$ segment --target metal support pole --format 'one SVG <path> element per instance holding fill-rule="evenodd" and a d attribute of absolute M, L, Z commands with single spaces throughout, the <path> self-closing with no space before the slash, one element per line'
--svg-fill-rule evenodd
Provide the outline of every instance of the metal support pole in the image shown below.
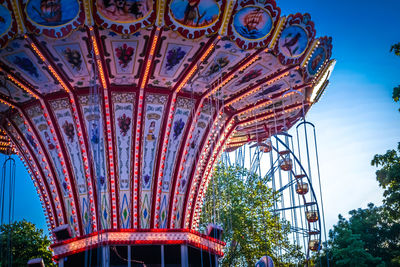
<path fill-rule="evenodd" d="M 181 265 L 182 267 L 186 267 L 190 266 L 188 264 L 188 250 L 187 245 L 181 245 Z"/>
<path fill-rule="evenodd" d="M 128 261 L 128 265 L 126 266 L 131 267 L 131 247 L 129 244 L 127 247 L 128 251 L 127 252 Z"/>
<path fill-rule="evenodd" d="M 164 267 L 165 266 L 164 251 L 164 245 L 161 245 L 161 267 Z"/>
<path fill-rule="evenodd" d="M 58 263 L 58 267 L 64 267 L 64 258 L 61 258 Z"/>
<path fill-rule="evenodd" d="M 218 267 L 219 265 L 218 259 L 218 255 L 214 255 L 215 261 L 215 267 Z"/>
<path fill-rule="evenodd" d="M 109 267 L 110 265 L 109 258 L 110 260 L 110 253 L 109 246 L 105 246 L 103 247 L 102 248 L 102 261 L 101 266 L 104 267 Z"/>

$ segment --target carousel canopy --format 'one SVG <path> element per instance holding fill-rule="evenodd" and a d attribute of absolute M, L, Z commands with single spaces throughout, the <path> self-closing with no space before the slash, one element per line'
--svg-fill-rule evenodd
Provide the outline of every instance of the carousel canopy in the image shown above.
<path fill-rule="evenodd" d="M 330 59 L 332 46 L 330 37 L 316 37 L 316 31 L 308 13 L 283 16 L 275 1 L 191 0 L 152 1 L 148 0 L 98 0 L 94 1 L 60 0 L 0 0 L 0 7 L 0 101 L 2 140 L 11 141 L 14 149 L 26 164 L 44 207 L 50 229 L 69 223 L 76 238 L 102 230 L 141 229 L 157 228 L 170 229 L 197 229 L 204 195 L 214 166 L 223 150 L 232 150 L 251 141 L 261 142 L 276 133 L 287 130 L 300 119 L 319 98 L 326 86 L 335 61 Z"/>

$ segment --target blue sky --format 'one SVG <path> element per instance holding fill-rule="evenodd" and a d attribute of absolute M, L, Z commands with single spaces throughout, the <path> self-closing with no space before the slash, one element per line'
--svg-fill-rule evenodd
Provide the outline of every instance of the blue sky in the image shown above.
<path fill-rule="evenodd" d="M 282 15 L 299 12 L 303 13 L 308 12 L 316 25 L 317 36 L 333 36 L 333 57 L 338 61 L 331 77 L 331 83 L 318 103 L 311 108 L 307 119 L 316 125 L 319 149 L 322 185 L 326 219 L 328 228 L 337 222 L 338 213 L 346 215 L 348 211 L 360 207 L 365 208 L 369 202 L 381 205 L 382 193 L 375 178 L 375 168 L 369 165 L 373 155 L 394 148 L 400 140 L 400 113 L 396 110 L 400 107 L 391 100 L 392 88 L 400 84 L 400 58 L 389 52 L 391 45 L 400 41 L 400 15 L 399 17 L 400 1 L 396 0 L 372 1 L 348 1 L 340 0 L 328 1 L 306 0 L 278 0 L 277 4 L 282 10 Z M 42 228 L 46 228 L 43 213 L 34 187 L 22 164 L 17 162 L 16 219 L 26 218 Z"/>

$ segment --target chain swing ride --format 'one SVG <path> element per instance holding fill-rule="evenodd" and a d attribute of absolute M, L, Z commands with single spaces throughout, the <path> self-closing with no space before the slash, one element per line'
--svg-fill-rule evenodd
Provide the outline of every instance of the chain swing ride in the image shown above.
<path fill-rule="evenodd" d="M 280 196 L 272 212 L 291 222 L 291 241 L 300 246 L 308 259 L 313 251 L 320 250 L 323 231 L 323 211 L 319 178 L 318 157 L 312 153 L 314 138 L 297 141 L 297 149 L 293 145 L 293 138 L 285 133 L 302 119 L 325 90 L 335 63 L 332 58 L 332 38 L 316 36 L 316 30 L 309 14 L 282 15 L 274 0 L 217 0 L 115 1 L 39 0 L 15 1 L 5 0 L 0 3 L 0 72 L 7 82 L 5 86 L 0 86 L 0 110 L 2 134 L 13 151 L 24 163 L 37 190 L 51 235 L 53 258 L 61 266 L 139 266 L 153 264 L 167 264 L 217 266 L 225 245 L 220 236 L 221 229 L 214 225 L 205 234 L 197 232 L 204 199 L 213 171 L 221 156 L 224 164 L 235 163 L 268 178 L 274 191 Z M 303 120 L 296 129 L 305 128 L 307 133 L 313 132 L 312 124 Z M 317 173 L 311 171 L 315 161 Z"/>

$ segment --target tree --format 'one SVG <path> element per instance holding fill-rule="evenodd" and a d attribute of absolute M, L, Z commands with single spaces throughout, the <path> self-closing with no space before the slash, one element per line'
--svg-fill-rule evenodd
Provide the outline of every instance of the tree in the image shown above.
<path fill-rule="evenodd" d="M 392 97 L 395 102 L 399 102 L 400 100 L 400 85 L 393 89 L 393 93 Z M 390 51 L 395 53 L 395 55 L 400 56 L 400 41 L 399 43 L 392 45 L 391 49 Z M 400 113 L 400 109 L 399 107 L 399 111 Z"/>
<path fill-rule="evenodd" d="M 380 257 L 375 257 L 366 249 L 366 245 L 361 234 L 356 232 L 352 229 L 357 223 L 352 222 L 348 221 L 339 214 L 339 221 L 329 233 L 329 237 L 330 253 L 331 260 L 335 266 L 385 266 Z"/>
<path fill-rule="evenodd" d="M 23 220 L 9 224 L 0 225 L 0 266 L 9 266 L 10 255 L 9 252 L 11 251 L 12 266 L 25 266 L 30 259 L 35 258 L 43 258 L 46 266 L 55 266 L 52 261 L 52 253 L 48 248 L 50 244 L 50 240 L 43 233 L 43 229 L 37 229 L 35 225 L 29 222 Z"/>
<path fill-rule="evenodd" d="M 387 231 L 386 235 L 387 239 L 385 244 L 386 252 L 390 253 L 388 265 L 399 266 L 400 264 L 400 188 L 400 142 L 399 142 L 396 150 L 389 150 L 383 155 L 376 154 L 371 162 L 371 165 L 381 168 L 376 171 L 376 177 L 380 185 L 384 190 L 383 210 L 381 216 L 386 219 L 385 222 Z M 400 101 L 400 85 L 393 89 L 393 99 L 396 103 Z M 391 51 L 395 52 L 395 55 L 400 56 L 400 42 L 391 47 Z"/>
<path fill-rule="evenodd" d="M 384 189 L 384 201 L 385 207 L 389 212 L 393 216 L 397 216 L 397 219 L 400 219 L 400 141 L 398 144 L 397 150 L 389 150 L 383 155 L 376 154 L 370 164 L 377 167 L 381 167 L 376 172 L 376 176 L 380 186 Z M 395 102 L 400 102 L 400 85 L 395 88 L 394 86 L 392 97 Z M 390 51 L 394 51 L 395 55 L 400 56 L 400 42 L 392 46 Z"/>
<path fill-rule="evenodd" d="M 353 210 L 349 212 L 350 217 L 347 221 L 343 216 L 339 214 L 339 221 L 329 232 L 329 239 L 319 260 L 322 266 L 328 266 L 324 260 L 327 253 L 331 266 L 398 266 L 391 263 L 396 254 L 398 254 L 391 244 L 394 239 L 392 223 L 385 215 L 385 210 L 381 207 L 377 207 L 370 203 L 366 209 L 361 209 Z"/>
<path fill-rule="evenodd" d="M 303 259 L 303 256 L 298 248 L 290 244 L 287 237 L 290 230 L 289 224 L 273 214 L 271 211 L 273 207 L 275 196 L 272 189 L 268 188 L 265 178 L 259 176 L 244 169 L 236 167 L 228 167 L 220 165 L 215 170 L 207 191 L 206 197 L 201 219 L 200 229 L 204 229 L 208 223 L 213 222 L 221 223 L 224 228 L 224 232 L 223 239 L 227 244 L 224 250 L 223 266 L 253 266 L 261 256 L 268 254 L 281 266 L 290 262 L 295 262 Z M 284 256 L 278 258 L 277 253 L 279 249 L 287 252 Z"/>
<path fill-rule="evenodd" d="M 378 181 L 380 186 L 384 189 L 384 203 L 385 207 L 389 212 L 389 214 L 400 219 L 400 143 L 398 143 L 397 151 L 395 150 L 388 150 L 385 154 L 381 155 L 375 155 L 371 163 L 371 164 L 381 168 L 376 171 L 376 177 Z"/>
<path fill-rule="evenodd" d="M 395 44 L 391 46 L 391 50 L 389 51 L 393 52 L 392 51 L 398 56 L 400 56 L 400 43 L 396 43 L 398 44 Z"/>

